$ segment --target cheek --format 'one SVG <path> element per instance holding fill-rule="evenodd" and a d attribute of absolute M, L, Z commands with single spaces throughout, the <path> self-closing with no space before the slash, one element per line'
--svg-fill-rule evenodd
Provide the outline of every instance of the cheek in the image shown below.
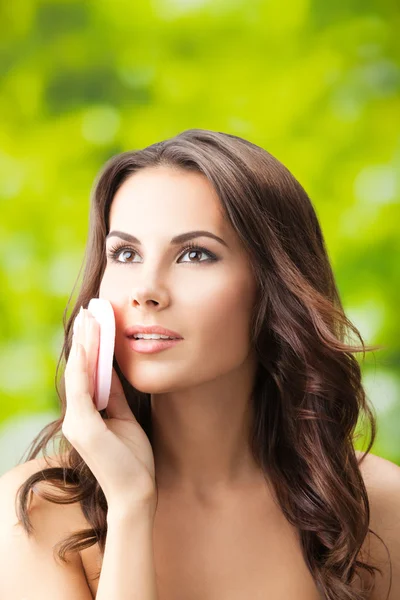
<path fill-rule="evenodd" d="M 103 275 L 100 286 L 99 291 L 99 297 L 107 299 L 113 303 L 118 303 L 122 296 L 123 290 L 123 280 L 121 281 L 118 277 L 116 273 L 112 273 L 112 271 L 106 269 Z"/>
<path fill-rule="evenodd" d="M 232 282 L 221 287 L 213 296 L 202 303 L 202 307 L 213 307 L 202 313 L 203 331 L 201 342 L 207 346 L 213 355 L 222 354 L 232 358 L 235 354 L 239 359 L 247 355 L 250 336 L 250 327 L 251 311 L 253 302 L 252 289 L 247 280 Z"/>
<path fill-rule="evenodd" d="M 99 297 L 109 298 L 108 297 L 108 293 L 110 290 L 110 278 L 108 275 L 107 269 L 106 269 L 103 274 L 100 285 L 99 290 Z"/>

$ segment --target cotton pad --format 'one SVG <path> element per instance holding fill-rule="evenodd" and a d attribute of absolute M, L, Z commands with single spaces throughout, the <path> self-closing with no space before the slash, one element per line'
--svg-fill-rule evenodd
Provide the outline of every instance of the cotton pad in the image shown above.
<path fill-rule="evenodd" d="M 88 309 L 100 326 L 100 337 L 97 367 L 95 377 L 95 403 L 98 410 L 103 410 L 107 406 L 111 388 L 113 362 L 115 339 L 115 321 L 114 312 L 111 304 L 107 299 L 93 298 L 88 305 Z"/>

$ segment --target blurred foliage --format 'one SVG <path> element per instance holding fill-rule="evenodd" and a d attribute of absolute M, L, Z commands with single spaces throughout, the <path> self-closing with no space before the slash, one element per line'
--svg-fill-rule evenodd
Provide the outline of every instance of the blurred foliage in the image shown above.
<path fill-rule="evenodd" d="M 400 284 L 399 253 L 400 128 L 399 9 L 395 0 L 329 0 L 288 0 L 284 7 L 278 0 L 219 0 L 65 1 L 16 0 L 0 3 L 1 126 L 0 131 L 0 287 L 1 328 L 0 333 L 0 421 L 4 440 L 17 419 L 59 412 L 55 384 L 55 371 L 63 340 L 62 315 L 83 260 L 88 224 L 89 196 L 96 174 L 109 157 L 121 151 L 142 147 L 194 126 L 233 133 L 261 145 L 285 164 L 308 191 L 320 220 L 346 312 L 360 330 L 366 342 L 384 344 L 385 350 L 368 355 L 362 366 L 366 391 L 377 412 L 378 436 L 372 452 L 400 464 L 400 333 L 398 313 Z M 21 453 L 38 431 L 37 426 L 20 443 Z"/>

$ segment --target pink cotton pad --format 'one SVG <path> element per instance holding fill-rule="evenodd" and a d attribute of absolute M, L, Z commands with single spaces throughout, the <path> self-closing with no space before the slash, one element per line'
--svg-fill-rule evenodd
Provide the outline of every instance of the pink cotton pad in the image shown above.
<path fill-rule="evenodd" d="M 95 400 L 96 406 L 99 411 L 105 409 L 108 403 L 111 388 L 113 361 L 115 338 L 115 321 L 114 312 L 111 303 L 106 299 L 92 298 L 88 305 L 88 309 L 100 326 L 100 338 L 97 368 L 95 378 Z"/>

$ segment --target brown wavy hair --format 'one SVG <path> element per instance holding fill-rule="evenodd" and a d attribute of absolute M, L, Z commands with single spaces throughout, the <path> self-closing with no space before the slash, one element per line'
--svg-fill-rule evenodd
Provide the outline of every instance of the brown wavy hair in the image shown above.
<path fill-rule="evenodd" d="M 66 409 L 64 378 L 59 389 L 57 374 L 62 358 L 68 359 L 72 341 L 72 325 L 81 305 L 86 309 L 91 298 L 97 297 L 106 264 L 105 239 L 109 229 L 109 213 L 114 194 L 125 180 L 140 169 L 162 165 L 202 173 L 214 186 L 228 220 L 247 249 L 258 288 L 257 300 L 251 322 L 251 341 L 259 358 L 252 396 L 255 416 L 249 439 L 255 459 L 272 484 L 286 519 L 299 530 L 304 559 L 318 587 L 328 600 L 362 600 L 367 599 L 375 581 L 375 571 L 380 569 L 360 560 L 361 547 L 369 531 L 382 539 L 369 528 L 370 512 L 367 493 L 359 465 L 371 448 L 376 435 L 376 417 L 363 389 L 360 366 L 354 354 L 374 351 L 382 346 L 365 346 L 360 333 L 344 313 L 316 212 L 307 193 L 286 167 L 264 149 L 234 135 L 198 129 L 192 129 L 141 150 L 120 153 L 108 160 L 97 177 L 92 190 L 84 274 L 75 305 L 67 321 L 65 311 L 63 317 L 65 336 L 56 374 L 56 387 L 61 405 L 61 416 L 42 429 L 31 444 L 26 463 L 42 451 L 47 464 L 47 444 L 59 437 L 60 467 L 49 467 L 30 476 L 19 488 L 16 500 L 17 516 L 27 534 L 31 536 L 33 530 L 29 517 L 30 492 L 35 488 L 37 493 L 48 500 L 60 504 L 80 502 L 83 513 L 91 527 L 63 539 L 54 549 L 61 560 L 67 562 L 67 553 L 83 550 L 97 543 L 104 554 L 107 529 L 107 503 L 101 488 L 89 468 L 61 431 Z M 138 391 L 124 377 L 114 356 L 113 363 L 133 413 L 152 442 L 150 394 Z M 370 426 L 370 442 L 359 464 L 354 449 L 359 418 L 365 417 Z M 354 590 L 352 585 L 362 568 L 373 578 L 369 589 Z M 62 496 L 41 490 L 36 485 L 44 480 L 62 492 Z M 360 340 L 358 345 L 349 344 L 351 331 Z M 107 408 L 99 414 L 107 420 Z"/>

